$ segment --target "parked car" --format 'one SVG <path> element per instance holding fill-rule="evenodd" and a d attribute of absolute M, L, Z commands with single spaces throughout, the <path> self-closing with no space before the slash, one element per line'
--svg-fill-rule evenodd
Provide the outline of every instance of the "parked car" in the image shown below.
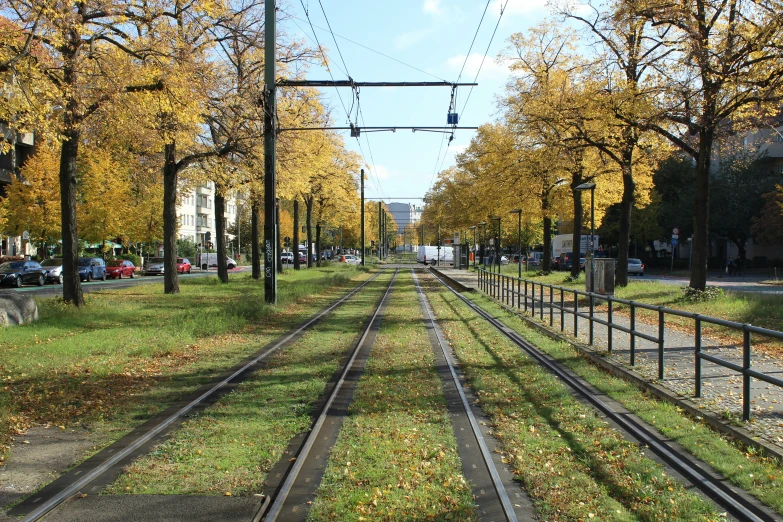
<path fill-rule="evenodd" d="M 304 264 L 307 262 L 306 255 L 305 253 L 300 251 L 298 254 L 300 264 Z"/>
<path fill-rule="evenodd" d="M 118 259 L 119 260 L 110 260 L 106 265 L 106 276 L 113 279 L 116 278 L 121 279 L 125 277 L 134 278 L 136 267 L 131 261 Z"/>
<path fill-rule="evenodd" d="M 348 254 L 340 256 L 339 262 L 344 262 L 348 264 L 357 265 L 361 264 L 361 259 L 358 257 L 353 255 Z"/>
<path fill-rule="evenodd" d="M 143 271 L 144 275 L 164 275 L 164 258 L 160 257 L 149 258 Z"/>
<path fill-rule="evenodd" d="M 62 258 L 51 258 L 43 261 L 41 265 L 47 272 L 46 278 L 46 282 L 50 282 L 61 284 L 63 283 L 62 266 Z"/>
<path fill-rule="evenodd" d="M 217 267 L 217 253 L 202 253 L 197 255 L 197 265 L 201 267 L 202 270 L 206 270 L 210 267 Z M 233 269 L 237 267 L 237 262 L 230 257 L 226 256 L 227 269 Z"/>
<path fill-rule="evenodd" d="M 294 260 L 293 253 L 291 252 L 285 252 L 281 253 L 281 262 L 284 264 L 293 264 Z"/>
<path fill-rule="evenodd" d="M 531 252 L 529 256 L 529 266 L 541 266 L 543 259 L 543 252 Z"/>
<path fill-rule="evenodd" d="M 11 286 L 20 287 L 24 284 L 36 284 L 41 287 L 45 284 L 47 272 L 37 261 L 10 261 L 0 265 L 0 284 L 7 286 Z"/>
<path fill-rule="evenodd" d="M 190 274 L 192 270 L 192 265 L 189 259 L 185 258 L 177 258 L 177 272 L 184 274 Z"/>
<path fill-rule="evenodd" d="M 644 265 L 640 259 L 634 258 L 628 258 L 628 275 L 636 274 L 640 276 L 644 276 Z"/>
<path fill-rule="evenodd" d="M 80 280 L 89 282 L 98 279 L 106 281 L 106 266 L 103 259 L 95 257 L 78 258 L 78 272 Z"/>

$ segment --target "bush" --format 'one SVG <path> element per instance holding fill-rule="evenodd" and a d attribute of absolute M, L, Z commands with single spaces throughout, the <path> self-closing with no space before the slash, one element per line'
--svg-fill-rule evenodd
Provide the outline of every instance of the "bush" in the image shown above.
<path fill-rule="evenodd" d="M 719 299 L 725 296 L 724 292 L 721 288 L 712 286 L 714 287 L 706 287 L 704 291 L 699 290 L 691 287 L 686 287 L 682 289 L 682 295 L 681 300 L 691 302 L 702 302 Z"/>
<path fill-rule="evenodd" d="M 134 265 L 138 267 L 141 266 L 141 257 L 135 254 L 124 254 L 120 256 L 119 255 L 119 259 L 131 261 Z"/>

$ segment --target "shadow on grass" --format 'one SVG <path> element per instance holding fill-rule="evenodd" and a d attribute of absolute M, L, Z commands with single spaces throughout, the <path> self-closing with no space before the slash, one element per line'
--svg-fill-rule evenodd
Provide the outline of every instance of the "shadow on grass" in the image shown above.
<path fill-rule="evenodd" d="M 453 313 L 457 320 L 446 320 L 441 323 L 454 322 L 467 328 L 478 344 L 495 362 L 490 365 L 474 365 L 462 360 L 462 366 L 466 371 L 469 381 L 474 381 L 479 376 L 476 372 L 488 372 L 503 375 L 515 385 L 525 403 L 528 412 L 522 412 L 523 417 L 532 412 L 546 423 L 553 432 L 558 434 L 570 449 L 575 461 L 584 465 L 585 472 L 600 484 L 605 485 L 613 498 L 634 512 L 640 500 L 635 489 L 629 488 L 619 475 L 603 462 L 594 449 L 582 443 L 575 434 L 562 427 L 562 421 L 557 419 L 562 404 L 575 401 L 573 394 L 564 386 L 551 386 L 549 391 L 556 394 L 543 397 L 541 388 L 534 390 L 529 388 L 530 383 L 520 379 L 516 372 L 517 368 L 508 368 L 503 359 L 493 347 L 483 340 L 483 336 L 471 323 L 481 320 L 471 312 L 467 315 L 455 305 L 455 301 L 446 299 L 434 292 Z M 517 370 L 528 371 L 539 366 L 527 357 Z M 606 451 L 612 451 L 614 443 L 607 447 L 600 448 Z M 549 404 L 557 404 L 557 408 L 546 406 Z M 496 408 L 503 408 L 502 404 L 497 404 Z M 568 357 L 574 361 L 578 357 Z"/>

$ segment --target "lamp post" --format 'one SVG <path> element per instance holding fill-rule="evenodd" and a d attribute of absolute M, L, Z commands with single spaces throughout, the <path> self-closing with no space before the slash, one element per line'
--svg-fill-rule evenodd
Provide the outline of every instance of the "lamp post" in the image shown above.
<path fill-rule="evenodd" d="M 497 272 L 500 273 L 500 248 L 501 220 L 500 216 L 488 216 L 489 220 L 497 221 L 498 229 L 497 227 L 496 243 L 494 247 L 495 249 L 495 255 L 497 268 Z"/>
<path fill-rule="evenodd" d="M 518 277 L 520 280 L 522 275 L 521 244 L 521 225 L 522 209 L 514 209 L 508 212 L 511 214 L 518 214 Z"/>
<path fill-rule="evenodd" d="M 596 184 L 594 183 L 583 183 L 574 188 L 575 190 L 582 191 L 590 190 L 591 194 L 591 226 L 590 249 L 591 281 L 590 288 L 590 292 L 593 293 L 595 289 L 595 273 L 594 240 L 594 195 Z"/>
<path fill-rule="evenodd" d="M 480 235 L 481 241 L 480 253 L 482 268 L 486 269 L 485 259 L 486 249 L 486 228 L 487 222 L 481 222 L 476 225 L 481 227 L 481 237 Z"/>
<path fill-rule="evenodd" d="M 476 242 L 476 226 L 472 226 L 468 229 L 473 231 L 473 240 L 474 238 L 473 244 L 475 248 Z M 475 251 L 474 253 L 474 257 L 473 261 L 474 261 L 473 265 L 474 271 L 476 268 L 476 260 Z"/>

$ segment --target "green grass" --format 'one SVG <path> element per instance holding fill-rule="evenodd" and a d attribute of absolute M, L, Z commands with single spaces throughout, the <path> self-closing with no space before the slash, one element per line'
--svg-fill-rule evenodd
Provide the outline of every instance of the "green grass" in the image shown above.
<path fill-rule="evenodd" d="M 244 495 L 261 492 L 266 474 L 279 459 L 292 436 L 310 428 L 314 404 L 351 346 L 355 343 L 363 326 L 369 319 L 379 298 L 390 278 L 386 274 L 377 279 L 356 298 L 337 309 L 290 347 L 273 355 L 266 366 L 197 417 L 190 419 L 167 440 L 148 455 L 133 463 L 106 493 L 159 494 L 219 494 Z M 264 341 L 251 339 L 248 348 L 259 349 Z"/>
<path fill-rule="evenodd" d="M 674 405 L 657 400 L 626 381 L 608 374 L 578 355 L 571 345 L 551 340 L 528 327 L 520 318 L 503 310 L 491 300 L 482 296 L 474 296 L 473 300 L 520 333 L 532 343 L 571 369 L 644 420 L 655 427 L 665 436 L 678 443 L 695 456 L 705 462 L 735 485 L 747 491 L 779 513 L 783 514 L 783 469 L 780 464 L 772 459 L 763 458 L 717 434 L 703 421 L 690 417 Z"/>
<path fill-rule="evenodd" d="M 264 303 L 263 284 L 244 276 L 233 276 L 229 284 L 221 284 L 214 278 L 195 278 L 182 281 L 180 295 L 163 295 L 160 285 L 140 285 L 127 289 L 88 294 L 86 306 L 79 308 L 64 305 L 56 299 L 39 299 L 40 321 L 24 326 L 4 329 L 0 344 L 0 369 L 5 391 L 0 397 L 0 434 L 4 459 L 9 437 L 33 425 L 86 425 L 93 428 L 96 439 L 110 440 L 162 409 L 182 395 L 250 353 L 245 336 L 250 333 L 260 335 L 258 341 L 271 340 L 323 306 L 356 277 L 366 272 L 353 267 L 333 267 L 286 273 L 279 280 L 279 306 L 271 307 Z"/>
<path fill-rule="evenodd" d="M 576 399 L 565 386 L 520 352 L 518 348 L 472 312 L 452 294 L 432 285 L 429 295 L 437 316 L 472 386 L 476 390 L 483 408 L 493 421 L 495 436 L 501 441 L 506 461 L 511 465 L 535 503 L 540 517 L 545 520 L 717 520 L 721 518 L 707 502 L 688 491 L 665 473 L 661 466 L 645 456 L 638 447 L 627 441 L 589 408 Z"/>
<path fill-rule="evenodd" d="M 310 515 L 310 520 L 476 520 L 470 487 L 463 478 L 455 441 L 432 351 L 411 277 L 406 272 L 398 278 L 391 301 L 336 445 L 331 453 L 324 480 Z"/>

